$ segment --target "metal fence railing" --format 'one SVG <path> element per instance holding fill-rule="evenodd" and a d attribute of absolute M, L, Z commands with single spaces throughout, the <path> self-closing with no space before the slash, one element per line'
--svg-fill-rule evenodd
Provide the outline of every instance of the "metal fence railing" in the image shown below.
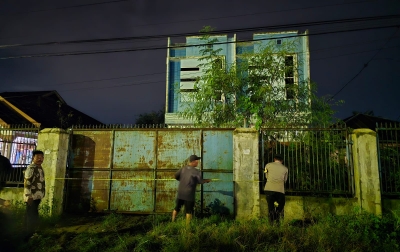
<path fill-rule="evenodd" d="M 13 169 L 11 173 L 7 175 L 1 174 L 0 181 L 5 182 L 5 187 L 19 187 L 23 186 L 23 172 L 26 168 L 32 161 L 32 151 L 36 149 L 37 144 L 37 140 L 39 129 L 33 126 L 27 125 L 18 125 L 16 126 L 12 126 L 5 128 L 0 128 L 0 151 L 1 155 L 7 157 L 12 165 Z"/>
<path fill-rule="evenodd" d="M 381 124 L 377 124 L 376 133 L 377 131 L 378 159 L 379 163 L 381 186 L 381 192 L 383 196 L 388 197 L 400 197 L 400 124 L 395 124 L 383 123 Z"/>
<path fill-rule="evenodd" d="M 273 161 L 273 155 L 279 153 L 284 156 L 284 164 L 288 167 L 289 171 L 288 180 L 286 184 L 286 194 L 291 195 L 316 195 L 339 196 L 351 196 L 354 192 L 353 163 L 352 162 L 351 143 L 348 128 L 337 126 L 334 128 L 290 128 L 286 129 L 280 128 L 269 128 L 260 130 L 260 189 L 262 194 L 265 183 L 264 168 L 267 163 Z"/>

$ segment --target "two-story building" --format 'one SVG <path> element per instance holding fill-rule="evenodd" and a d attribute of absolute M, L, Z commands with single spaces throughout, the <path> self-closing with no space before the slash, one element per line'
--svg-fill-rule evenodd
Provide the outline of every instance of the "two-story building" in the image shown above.
<path fill-rule="evenodd" d="M 287 74 L 277 85 L 283 85 L 287 87 L 282 89 L 282 93 L 274 99 L 290 100 L 295 99 L 290 85 L 308 85 L 310 76 L 309 51 L 308 32 L 301 33 L 297 31 L 285 31 L 283 32 L 274 32 L 254 33 L 253 38 L 249 41 L 241 41 L 237 39 L 237 35 L 212 35 L 210 39 L 216 39 L 217 43 L 210 45 L 206 45 L 216 50 L 220 49 L 218 53 L 221 57 L 221 63 L 227 67 L 241 60 L 241 55 L 252 53 L 256 54 L 268 43 L 272 43 L 277 49 L 285 43 L 293 40 L 293 52 L 287 55 L 284 63 L 292 65 L 294 70 L 292 74 Z M 186 37 L 186 43 L 172 43 L 170 37 L 168 40 L 167 63 L 165 124 L 172 126 L 193 124 L 190 120 L 180 117 L 178 113 L 183 111 L 190 102 L 194 102 L 189 97 L 189 92 L 195 92 L 194 88 L 197 78 L 201 76 L 204 69 L 200 66 L 201 50 L 207 42 L 199 36 Z"/>

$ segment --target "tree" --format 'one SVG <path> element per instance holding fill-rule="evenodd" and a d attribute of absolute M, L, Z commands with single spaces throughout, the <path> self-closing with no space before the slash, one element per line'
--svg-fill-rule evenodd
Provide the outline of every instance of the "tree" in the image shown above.
<path fill-rule="evenodd" d="M 195 83 L 194 92 L 187 92 L 186 96 L 192 101 L 179 115 L 184 118 L 191 119 L 196 125 L 221 127 L 226 126 L 238 127 L 252 125 L 258 128 L 263 127 L 280 126 L 319 125 L 331 122 L 334 112 L 331 106 L 342 102 L 328 101 L 327 97 L 317 97 L 317 85 L 307 80 L 298 80 L 301 73 L 301 62 L 299 54 L 294 51 L 300 40 L 296 39 L 281 42 L 281 46 L 277 47 L 272 43 L 260 44 L 258 52 L 239 54 L 232 64 L 225 63 L 220 54 L 221 49 L 215 49 L 211 45 L 219 42 L 209 34 L 214 30 L 207 25 L 200 32 L 204 35 L 200 38 L 204 43 L 200 52 L 199 66 L 203 72 L 202 76 L 198 77 Z"/>
<path fill-rule="evenodd" d="M 153 111 L 149 113 L 144 113 L 139 115 L 137 121 L 136 119 L 136 124 L 164 124 L 165 120 L 164 115 L 164 109 L 160 109 L 159 111 Z"/>

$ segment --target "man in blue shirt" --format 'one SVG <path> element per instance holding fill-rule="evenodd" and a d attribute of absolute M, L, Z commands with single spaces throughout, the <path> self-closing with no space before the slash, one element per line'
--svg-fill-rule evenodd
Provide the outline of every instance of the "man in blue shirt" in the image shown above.
<path fill-rule="evenodd" d="M 175 179 L 179 181 L 178 191 L 176 201 L 176 205 L 173 211 L 172 216 L 172 221 L 175 221 L 176 216 L 180 210 L 183 205 L 185 206 L 186 220 L 187 225 L 192 218 L 194 208 L 195 200 L 195 193 L 197 184 L 209 183 L 212 179 L 203 179 L 200 171 L 196 168 L 201 158 L 195 155 L 191 155 L 189 158 L 189 164 L 183 167 L 175 173 Z"/>

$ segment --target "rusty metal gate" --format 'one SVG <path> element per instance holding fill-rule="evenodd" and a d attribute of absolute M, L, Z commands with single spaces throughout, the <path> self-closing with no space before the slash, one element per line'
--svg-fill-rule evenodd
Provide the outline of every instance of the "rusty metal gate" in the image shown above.
<path fill-rule="evenodd" d="M 227 210 L 232 214 L 234 209 L 233 186 L 233 129 L 219 129 L 177 128 L 173 129 L 161 128 L 133 128 L 127 129 L 120 128 L 116 129 L 75 129 L 71 130 L 69 157 L 67 170 L 65 208 L 69 212 L 93 212 L 112 211 L 149 214 L 171 212 L 174 206 L 175 199 L 178 182 L 174 178 L 174 173 L 180 168 L 186 164 L 191 154 L 202 155 L 202 160 L 198 167 L 202 172 L 204 178 L 213 178 L 214 182 L 198 186 L 196 193 L 196 202 L 203 207 L 212 206 Z"/>

